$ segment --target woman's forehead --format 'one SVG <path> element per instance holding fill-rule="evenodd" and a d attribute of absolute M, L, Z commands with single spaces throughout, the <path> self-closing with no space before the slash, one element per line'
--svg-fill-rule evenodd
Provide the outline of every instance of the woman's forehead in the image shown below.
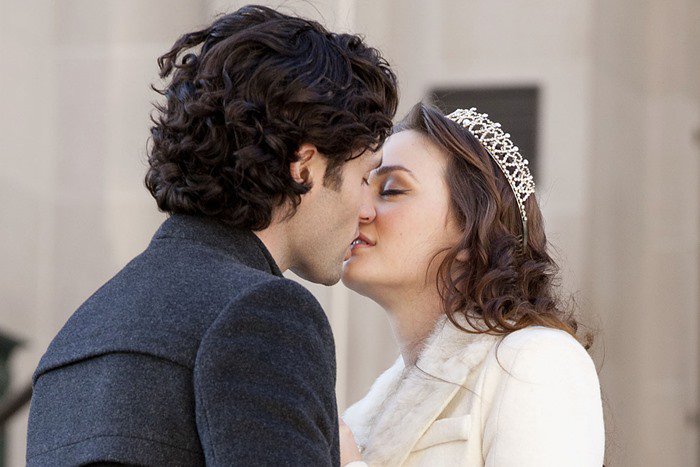
<path fill-rule="evenodd" d="M 397 165 L 401 165 L 415 173 L 423 172 L 442 169 L 445 163 L 445 157 L 437 146 L 426 136 L 414 130 L 407 130 L 392 135 L 384 145 L 382 166 Z"/>

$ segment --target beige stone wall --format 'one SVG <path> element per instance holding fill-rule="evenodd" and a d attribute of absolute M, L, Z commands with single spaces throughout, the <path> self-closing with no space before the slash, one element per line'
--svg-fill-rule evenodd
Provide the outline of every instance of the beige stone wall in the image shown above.
<path fill-rule="evenodd" d="M 0 69 L 0 128 L 0 156 L 2 163 L 0 190 L 0 226 L 2 261 L 0 268 L 0 328 L 26 342 L 13 358 L 14 387 L 27 382 L 46 346 L 74 309 L 98 287 L 144 247 L 164 216 L 158 212 L 142 184 L 150 102 L 156 97 L 147 85 L 157 79 L 156 57 L 171 45 L 177 34 L 209 19 L 205 6 L 188 0 L 120 1 L 63 0 L 59 2 L 34 0 L 1 0 L 0 5 L 0 38 L 3 59 Z M 24 457 L 27 409 L 9 425 L 8 466 L 24 466 Z"/>
<path fill-rule="evenodd" d="M 597 2 L 595 14 L 590 166 L 591 170 L 590 221 L 587 225 L 585 290 L 590 306 L 602 316 L 602 340 L 605 345 L 602 379 L 609 404 L 609 431 L 617 461 L 612 465 L 698 465 L 698 339 L 700 243 L 700 149 L 697 138 L 700 118 L 698 50 L 700 46 L 700 5 L 695 1 L 647 2 L 643 5 L 631 1 Z"/>
<path fill-rule="evenodd" d="M 577 293 L 584 318 L 600 328 L 594 353 L 607 401 L 610 465 L 698 466 L 698 418 L 700 279 L 700 30 L 700 5 L 694 0 L 517 1 L 316 0 L 284 2 L 286 9 L 319 19 L 333 29 L 360 31 L 390 59 L 401 80 L 401 115 L 435 85 L 539 85 L 541 90 L 539 199 L 562 266 L 565 290 Z M 245 2 L 210 0 L 60 0 L 0 0 L 0 39 L 3 60 L 0 66 L 0 258 L 0 329 L 26 341 L 12 361 L 16 384 L 27 381 L 50 339 L 82 300 L 144 248 L 162 217 L 142 185 L 150 103 L 156 97 L 147 84 L 158 81 L 155 60 L 182 32 L 207 23 L 215 13 L 233 10 Z M 397 354 L 382 310 L 341 286 L 329 288 L 308 284 L 329 313 L 338 346 L 338 396 L 341 409 L 359 398 Z M 10 424 L 9 466 L 24 465 L 26 410 Z"/>

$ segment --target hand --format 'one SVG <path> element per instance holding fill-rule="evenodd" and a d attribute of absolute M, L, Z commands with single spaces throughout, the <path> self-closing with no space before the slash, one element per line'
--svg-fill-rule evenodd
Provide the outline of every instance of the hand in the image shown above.
<path fill-rule="evenodd" d="M 344 466 L 351 462 L 357 461 L 361 461 L 362 457 L 351 430 L 347 424 L 339 416 L 339 428 L 340 434 L 339 438 L 340 446 L 340 465 Z"/>

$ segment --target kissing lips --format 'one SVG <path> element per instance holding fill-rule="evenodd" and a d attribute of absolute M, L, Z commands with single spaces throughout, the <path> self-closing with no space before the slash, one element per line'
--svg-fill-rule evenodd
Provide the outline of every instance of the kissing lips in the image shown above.
<path fill-rule="evenodd" d="M 358 248 L 365 248 L 374 246 L 376 244 L 372 240 L 365 236 L 364 234 L 360 233 L 358 237 L 352 242 L 351 246 L 351 250 L 353 250 L 353 251 Z"/>

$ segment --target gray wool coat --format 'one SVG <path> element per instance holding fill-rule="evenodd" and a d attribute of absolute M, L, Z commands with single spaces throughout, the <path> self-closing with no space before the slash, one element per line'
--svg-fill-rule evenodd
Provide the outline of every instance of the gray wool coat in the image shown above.
<path fill-rule="evenodd" d="M 298 283 L 285 279 L 262 242 L 252 232 L 231 229 L 211 219 L 175 214 L 163 223 L 145 250 L 80 306 L 53 340 L 33 375 L 34 390 L 29 417 L 27 460 L 28 466 L 56 466 L 111 462 L 141 465 L 312 465 L 339 465 L 338 420 L 335 396 L 335 355 L 332 335 L 327 318 L 316 299 Z"/>

